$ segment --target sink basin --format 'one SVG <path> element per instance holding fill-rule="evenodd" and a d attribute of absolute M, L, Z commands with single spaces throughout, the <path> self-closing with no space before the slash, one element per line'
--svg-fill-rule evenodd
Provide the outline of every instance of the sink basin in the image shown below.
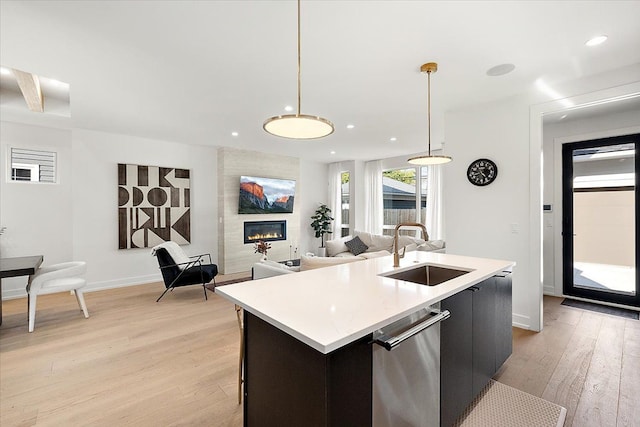
<path fill-rule="evenodd" d="M 435 286 L 447 281 L 468 273 L 470 272 L 468 271 L 430 265 L 421 265 L 421 266 L 399 272 L 383 274 L 380 276 L 388 277 L 393 279 L 406 281 L 428 286 Z"/>

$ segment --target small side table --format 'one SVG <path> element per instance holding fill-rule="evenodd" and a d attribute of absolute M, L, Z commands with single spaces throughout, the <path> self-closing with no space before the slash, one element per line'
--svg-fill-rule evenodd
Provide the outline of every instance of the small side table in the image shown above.
<path fill-rule="evenodd" d="M 300 261 L 302 261 L 298 258 L 299 259 L 293 259 L 289 260 L 281 261 L 278 263 L 284 264 L 288 266 L 295 266 L 299 267 L 300 265 Z"/>

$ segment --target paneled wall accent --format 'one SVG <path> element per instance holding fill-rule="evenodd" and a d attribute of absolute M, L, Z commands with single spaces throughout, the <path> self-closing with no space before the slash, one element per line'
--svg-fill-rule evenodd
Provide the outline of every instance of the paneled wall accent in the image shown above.
<path fill-rule="evenodd" d="M 219 254 L 218 266 L 222 274 L 250 271 L 252 264 L 260 259 L 260 254 L 254 253 L 254 244 L 244 244 L 243 227 L 243 221 L 287 220 L 287 240 L 271 242 L 271 248 L 268 253 L 268 258 L 277 261 L 287 260 L 295 247 L 299 246 L 300 228 L 300 217 L 301 205 L 299 195 L 301 188 L 299 176 L 300 170 L 298 158 L 235 149 L 234 148 L 220 148 L 218 155 L 218 208 L 219 216 L 218 221 L 219 233 L 218 250 Z M 238 214 L 240 178 L 243 175 L 294 180 L 297 182 L 293 214 Z"/>

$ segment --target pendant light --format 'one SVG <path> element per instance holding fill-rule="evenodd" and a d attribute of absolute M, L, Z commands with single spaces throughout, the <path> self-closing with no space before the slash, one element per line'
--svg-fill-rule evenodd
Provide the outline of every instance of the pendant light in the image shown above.
<path fill-rule="evenodd" d="M 298 94 L 297 103 L 297 113 L 293 114 L 281 115 L 269 118 L 264 122 L 263 127 L 265 131 L 273 135 L 285 138 L 306 140 L 307 139 L 315 139 L 324 137 L 334 132 L 334 126 L 329 120 L 316 116 L 301 114 L 301 90 L 300 77 L 301 73 L 300 48 L 300 0 L 298 0 L 297 5 L 297 37 L 298 41 L 297 50 L 298 61 L 297 76 L 297 90 Z"/>
<path fill-rule="evenodd" d="M 431 73 L 435 73 L 437 70 L 437 63 L 431 62 L 421 65 L 420 72 L 427 73 L 428 79 L 428 154 L 424 156 L 419 156 L 408 159 L 408 163 L 416 165 L 434 165 L 447 163 L 453 160 L 450 156 L 438 155 L 431 155 L 431 107 L 430 84 Z"/>

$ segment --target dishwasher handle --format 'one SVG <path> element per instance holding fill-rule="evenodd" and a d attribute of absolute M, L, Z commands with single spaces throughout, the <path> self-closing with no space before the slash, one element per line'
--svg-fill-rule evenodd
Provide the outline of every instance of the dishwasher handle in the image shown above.
<path fill-rule="evenodd" d="M 391 351 L 401 343 L 433 325 L 450 317 L 450 312 L 446 310 L 435 312 L 437 314 L 423 322 L 419 323 L 407 330 L 395 336 L 389 338 L 385 335 L 381 336 L 373 341 L 375 343 L 385 348 L 386 350 Z"/>

